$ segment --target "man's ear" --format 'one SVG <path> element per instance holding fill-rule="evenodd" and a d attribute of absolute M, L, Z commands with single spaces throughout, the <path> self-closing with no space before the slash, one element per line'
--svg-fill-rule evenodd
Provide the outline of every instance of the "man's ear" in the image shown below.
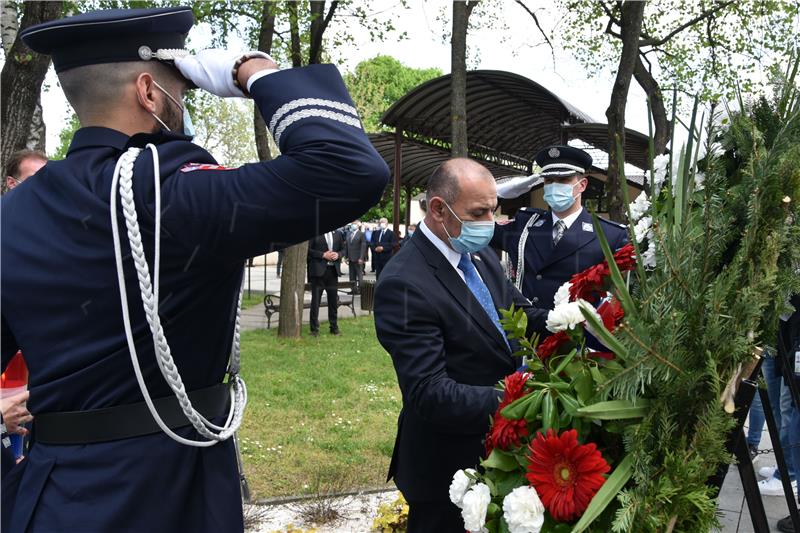
<path fill-rule="evenodd" d="M 12 189 L 17 185 L 17 181 L 12 177 L 7 175 L 6 180 L 6 186 L 8 190 Z"/>
<path fill-rule="evenodd" d="M 136 77 L 136 95 L 139 103 L 148 113 L 156 113 L 157 105 L 155 98 L 155 92 L 158 90 L 154 83 L 153 76 L 146 72 L 143 72 Z"/>
<path fill-rule="evenodd" d="M 433 196 L 429 201 L 427 207 L 428 211 L 431 215 L 434 221 L 438 222 L 442 222 L 444 219 L 444 212 L 443 212 L 446 208 L 443 199 L 437 196 Z"/>
<path fill-rule="evenodd" d="M 587 175 L 583 175 L 578 182 L 578 188 L 580 193 L 584 192 L 587 188 L 588 186 L 589 178 Z"/>

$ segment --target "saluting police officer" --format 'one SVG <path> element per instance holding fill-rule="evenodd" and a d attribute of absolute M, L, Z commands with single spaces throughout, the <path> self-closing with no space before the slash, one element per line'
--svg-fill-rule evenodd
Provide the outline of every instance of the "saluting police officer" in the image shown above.
<path fill-rule="evenodd" d="M 238 355 L 229 362 L 245 259 L 332 230 L 359 216 L 379 200 L 388 180 L 388 168 L 370 144 L 336 67 L 327 64 L 280 71 L 267 54 L 206 50 L 192 57 L 182 48 L 194 20 L 190 8 L 96 11 L 24 29 L 21 37 L 34 51 L 51 55 L 62 86 L 81 123 L 64 161 L 53 161 L 2 198 L 2 368 L 20 347 L 30 370 L 30 411 L 36 416 L 29 457 L 3 479 L 3 531 L 243 531 L 241 498 L 234 448 L 229 437 L 239 420 L 247 396 L 237 372 Z M 219 96 L 252 96 L 283 155 L 272 161 L 225 169 L 191 140 L 191 120 L 183 102 L 184 91 L 193 85 Z M 220 385 L 228 372 L 230 385 Z"/>
<path fill-rule="evenodd" d="M 553 307 L 554 296 L 559 287 L 577 273 L 602 261 L 604 256 L 593 227 L 591 214 L 582 206 L 581 195 L 588 185 L 588 171 L 592 163 L 591 155 L 582 150 L 568 146 L 551 146 L 540 151 L 534 159 L 541 169 L 540 175 L 544 180 L 544 200 L 551 207 L 550 211 L 529 207 L 520 208 L 511 222 L 496 225 L 495 232 L 491 245 L 508 253 L 510 265 L 515 275 L 515 284 L 532 303 L 541 310 L 536 329 L 544 333 L 547 314 Z M 602 228 L 612 250 L 622 247 L 627 241 L 627 231 L 625 226 L 600 218 Z M 513 197 L 528 190 L 536 177 L 532 176 L 527 187 L 517 188 L 516 194 L 504 194 L 502 185 L 498 186 L 498 196 Z"/>

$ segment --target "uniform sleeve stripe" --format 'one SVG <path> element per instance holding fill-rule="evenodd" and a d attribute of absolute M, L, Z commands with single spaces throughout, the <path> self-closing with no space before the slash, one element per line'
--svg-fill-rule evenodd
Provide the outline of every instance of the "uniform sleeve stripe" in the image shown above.
<path fill-rule="evenodd" d="M 341 102 L 330 100 L 314 98 L 303 98 L 290 101 L 279 108 L 273 115 L 269 123 L 269 131 L 275 138 L 276 134 L 276 126 L 286 114 L 299 107 L 308 106 L 319 106 L 328 107 L 351 114 L 357 119 L 358 115 L 357 110 L 351 105 Z"/>
<path fill-rule="evenodd" d="M 318 108 L 308 108 L 292 113 L 280 122 L 274 133 L 274 137 L 276 144 L 280 144 L 280 138 L 287 127 L 300 120 L 308 118 L 323 118 L 336 121 L 361 129 L 361 123 L 358 118 L 329 110 Z"/>

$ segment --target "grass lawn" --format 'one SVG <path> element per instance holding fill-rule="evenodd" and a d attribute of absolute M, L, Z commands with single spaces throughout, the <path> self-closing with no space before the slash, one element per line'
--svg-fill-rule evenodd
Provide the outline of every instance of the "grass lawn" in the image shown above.
<path fill-rule="evenodd" d="M 247 309 L 256 305 L 263 305 L 264 294 L 263 291 L 251 291 L 249 298 L 246 289 L 243 294 L 242 303 L 242 309 Z"/>
<path fill-rule="evenodd" d="M 242 333 L 242 372 L 248 388 L 249 401 L 240 433 L 240 440 L 246 474 L 254 499 L 277 496 L 307 494 L 380 486 L 384 484 L 393 446 L 401 399 L 390 357 L 376 340 L 372 316 L 339 320 L 342 335 L 337 337 L 327 334 L 326 327 L 317 339 L 306 334 L 300 339 L 279 339 L 275 330 L 250 331 Z"/>

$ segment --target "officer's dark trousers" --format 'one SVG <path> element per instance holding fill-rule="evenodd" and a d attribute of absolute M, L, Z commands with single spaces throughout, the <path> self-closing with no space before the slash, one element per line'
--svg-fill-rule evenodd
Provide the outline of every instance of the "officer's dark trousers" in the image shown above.
<path fill-rule="evenodd" d="M 310 327 L 311 331 L 319 331 L 319 310 L 321 297 L 323 290 L 326 292 L 326 297 L 328 305 L 328 315 L 330 331 L 338 331 L 337 314 L 337 293 L 338 275 L 335 267 L 328 265 L 322 277 L 310 277 L 310 282 L 312 290 L 312 296 L 310 312 Z"/>
<path fill-rule="evenodd" d="M 360 288 L 363 277 L 362 265 L 355 261 L 351 260 L 349 263 L 349 277 L 350 281 L 355 283 L 354 288 L 354 293 L 360 292 Z"/>
<path fill-rule="evenodd" d="M 464 533 L 464 523 L 458 508 L 448 500 L 439 501 L 409 501 L 409 511 L 407 533 Z"/>

